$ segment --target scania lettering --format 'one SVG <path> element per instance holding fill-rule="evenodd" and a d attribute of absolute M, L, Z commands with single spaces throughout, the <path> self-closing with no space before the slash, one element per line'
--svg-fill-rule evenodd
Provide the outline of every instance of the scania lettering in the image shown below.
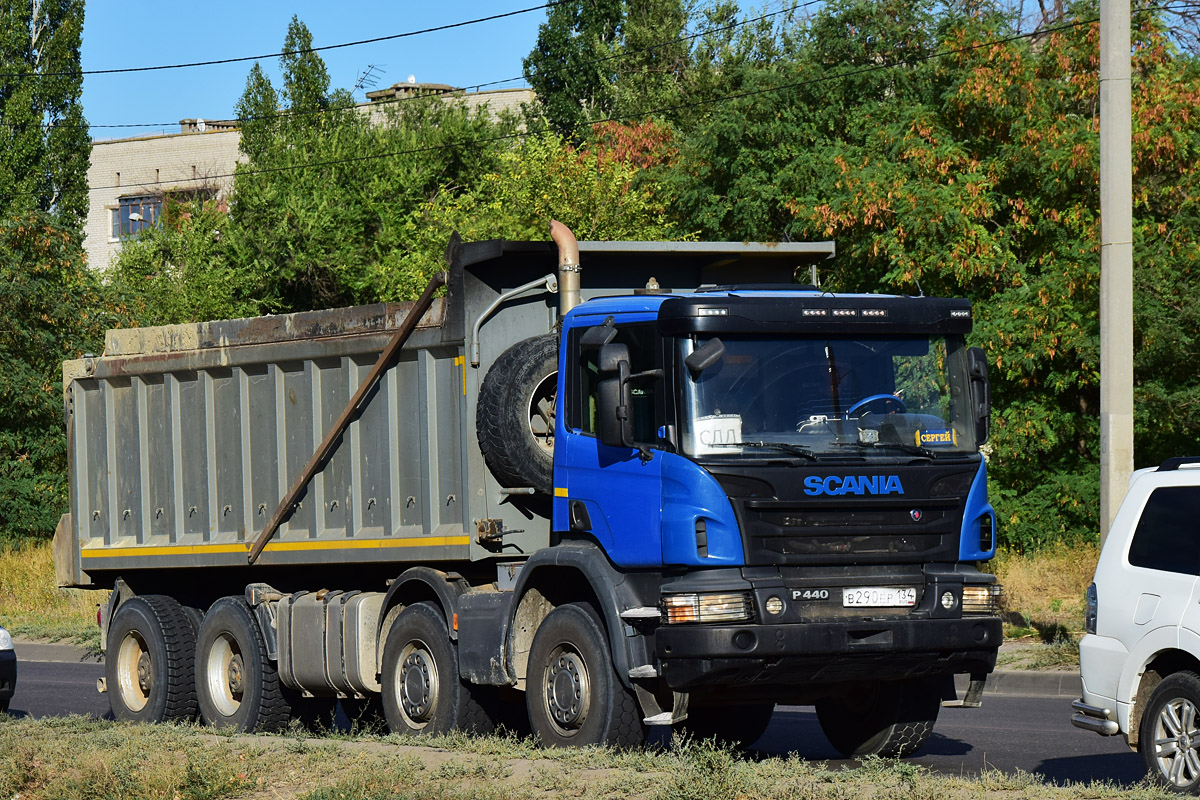
<path fill-rule="evenodd" d="M 831 495 L 838 496 L 848 494 L 862 495 L 867 494 L 873 495 L 900 494 L 904 493 L 899 477 L 894 475 L 888 476 L 831 476 L 823 478 L 812 476 L 805 479 L 805 494 L 812 496 L 819 495 Z"/>
<path fill-rule="evenodd" d="M 762 734 L 777 703 L 814 705 L 828 739 L 846 755 L 909 756 L 927 740 L 944 701 L 976 707 L 1002 637 L 995 579 L 975 568 L 994 554 L 994 525 L 980 448 L 989 434 L 988 374 L 984 353 L 968 346 L 972 315 L 966 300 L 837 293 L 792 282 L 834 255 L 833 243 L 577 242 L 558 224 L 552 242 L 451 241 L 446 263 L 417 302 L 109 332 L 103 354 L 63 365 L 72 499 L 55 537 L 60 585 L 111 590 L 99 616 L 107 670 L 102 686 L 120 720 L 191 720 L 240 731 L 279 730 L 293 717 L 377 697 L 390 730 L 412 736 L 484 730 L 521 716 L 545 746 L 638 745 L 653 725 L 747 746 Z M 966 675 L 970 689 L 958 701 L 954 676 Z"/>

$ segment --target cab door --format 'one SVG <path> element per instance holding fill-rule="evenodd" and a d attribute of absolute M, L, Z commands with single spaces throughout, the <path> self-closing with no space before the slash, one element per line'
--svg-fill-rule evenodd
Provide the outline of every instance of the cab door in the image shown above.
<path fill-rule="evenodd" d="M 662 378 L 639 380 L 633 387 L 634 440 L 640 447 L 613 447 L 602 444 L 597 437 L 597 398 L 599 381 L 598 352 L 580 347 L 579 339 L 586 327 L 572 328 L 561 366 L 564 374 L 565 416 L 562 422 L 562 457 L 555 460 L 554 530 L 591 535 L 615 563 L 626 567 L 661 565 L 662 459 L 658 432 L 665 418 L 665 392 Z M 650 316 L 634 315 L 616 320 L 615 342 L 629 347 L 632 373 L 662 369 L 662 340 Z"/>

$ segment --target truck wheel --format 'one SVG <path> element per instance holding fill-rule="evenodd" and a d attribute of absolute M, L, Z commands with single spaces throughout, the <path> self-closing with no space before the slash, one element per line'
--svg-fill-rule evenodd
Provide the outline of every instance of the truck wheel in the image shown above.
<path fill-rule="evenodd" d="M 720 705 L 689 706 L 687 719 L 682 723 L 682 731 L 696 739 L 714 739 L 720 744 L 739 749 L 747 748 L 762 736 L 771 720 L 774 710 L 774 703 L 755 703 L 736 706 Z"/>
<path fill-rule="evenodd" d="M 605 631 L 596 612 L 588 604 L 571 604 L 558 607 L 549 614 L 537 629 L 531 647 L 527 674 L 526 701 L 531 726 L 545 747 L 604 745 L 635 747 L 645 742 L 645 732 L 636 698 L 621 683 L 614 669 Z"/>
<path fill-rule="evenodd" d="M 486 464 L 501 485 L 508 487 L 531 487 L 544 494 L 551 494 L 553 487 L 553 454 L 558 358 L 558 337 L 553 333 L 522 340 L 506 350 L 492 365 L 481 386 L 478 400 L 476 425 L 480 449 Z"/>
<path fill-rule="evenodd" d="M 444 616 L 440 609 L 428 603 L 417 603 L 406 608 L 397 616 L 388 633 L 383 653 L 381 679 L 383 711 L 390 731 L 402 735 L 425 736 L 444 734 L 457 729 L 486 734 L 494 728 L 491 719 L 472 694 L 471 689 L 460 680 L 456 651 L 450 640 Z"/>
<path fill-rule="evenodd" d="M 941 704 L 941 697 L 936 682 L 918 679 L 895 683 L 858 684 L 846 691 L 816 703 L 818 721 L 833 747 L 848 757 L 859 757 L 869 755 L 898 758 L 911 756 L 922 747 L 932 732 Z"/>
<path fill-rule="evenodd" d="M 120 720 L 143 722 L 163 722 L 189 720 L 195 718 L 197 707 L 194 668 L 196 633 L 183 607 L 171 597 L 160 595 L 135 596 L 121 605 L 114 616 L 108 633 L 105 671 L 107 691 L 114 716 Z"/>
<path fill-rule="evenodd" d="M 1152 694 L 1140 723 L 1139 749 L 1151 777 L 1176 792 L 1196 794 L 1200 787 L 1200 676 L 1192 672 L 1178 672 L 1165 677 Z"/>
<path fill-rule="evenodd" d="M 264 640 L 252 610 L 241 597 L 224 597 L 214 603 L 204 617 L 197 645 L 197 691 L 201 716 L 208 725 L 215 727 L 231 727 L 240 732 L 277 731 L 287 727 L 291 711 L 278 677 L 275 665 L 268 658 Z"/>

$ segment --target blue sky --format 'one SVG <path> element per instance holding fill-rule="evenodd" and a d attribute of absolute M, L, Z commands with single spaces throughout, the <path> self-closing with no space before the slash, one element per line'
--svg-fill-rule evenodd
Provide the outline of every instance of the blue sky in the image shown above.
<path fill-rule="evenodd" d="M 279 52 L 293 13 L 306 23 L 317 47 L 407 32 L 540 5 L 543 0 L 445 0 L 441 3 L 358 0 L 351 2 L 296 2 L 208 0 L 186 3 L 119 3 L 112 0 L 95 0 L 87 4 L 82 49 L 83 70 L 111 69 L 229 58 Z M 447 31 L 322 52 L 334 87 L 350 88 L 370 63 L 382 66 L 376 89 L 407 80 L 413 74 L 418 81 L 465 86 L 521 76 L 521 61 L 533 47 L 538 25 L 545 20 L 546 10 L 536 11 Z M 92 128 L 96 140 L 178 130 L 178 119 L 199 117 L 212 119 L 231 118 L 253 61 L 232 64 L 113 75 L 85 75 L 83 96 L 84 114 L 92 126 L 134 123 L 167 123 L 148 128 L 120 129 Z M 279 84 L 278 58 L 260 62 L 275 84 Z M 521 80 L 503 87 L 524 86 Z"/>

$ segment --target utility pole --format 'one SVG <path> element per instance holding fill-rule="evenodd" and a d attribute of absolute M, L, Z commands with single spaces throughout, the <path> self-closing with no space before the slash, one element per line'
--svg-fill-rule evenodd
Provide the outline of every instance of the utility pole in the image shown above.
<path fill-rule="evenodd" d="M 1100 29 L 1100 172 L 1101 252 L 1100 309 L 1101 357 L 1100 440 L 1101 444 L 1100 531 L 1102 544 L 1128 488 L 1133 463 L 1132 171 L 1131 158 L 1131 77 L 1130 0 L 1101 0 Z"/>

